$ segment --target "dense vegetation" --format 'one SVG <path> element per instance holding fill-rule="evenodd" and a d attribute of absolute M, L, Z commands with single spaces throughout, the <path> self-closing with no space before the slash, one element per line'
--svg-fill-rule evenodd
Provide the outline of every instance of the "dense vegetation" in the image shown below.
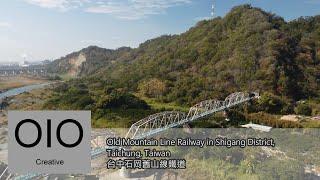
<path fill-rule="evenodd" d="M 117 89 L 110 87 L 106 87 L 99 83 L 93 85 L 89 87 L 80 80 L 73 80 L 72 83 L 67 84 L 63 83 L 56 88 L 52 98 L 47 101 L 43 106 L 44 109 L 83 110 L 92 110 L 93 125 L 99 127 L 111 126 L 113 124 L 117 124 L 122 127 L 126 127 L 134 121 L 138 120 L 144 117 L 153 112 L 148 104 L 144 101 L 131 94 L 126 92 L 121 89 Z M 107 119 L 110 121 L 107 123 L 103 122 Z M 120 119 L 123 122 L 119 122 Z"/>
<path fill-rule="evenodd" d="M 82 55 L 85 57 L 85 61 L 80 63 L 78 69 L 78 73 L 75 75 L 86 75 L 95 73 L 96 70 L 104 66 L 106 66 L 112 64 L 114 60 L 115 60 L 121 55 L 123 56 L 131 50 L 130 48 L 124 47 L 114 50 L 106 49 L 95 46 L 90 46 L 90 47 L 82 49 L 81 51 L 72 53 L 58 59 L 49 64 L 48 65 L 49 72 L 62 74 L 69 73 L 73 70 L 73 65 L 77 64 L 76 60 Z"/>
<path fill-rule="evenodd" d="M 146 109 L 147 105 L 136 98 L 151 98 L 160 103 L 172 103 L 182 106 L 189 106 L 204 99 L 215 98 L 220 99 L 235 91 L 243 91 L 258 90 L 263 93 L 261 100 L 251 108 L 250 112 L 255 113 L 261 111 L 272 114 L 278 114 L 301 113 L 307 115 L 317 115 L 320 110 L 313 104 L 319 104 L 320 84 L 320 16 L 300 18 L 287 23 L 283 18 L 266 12 L 258 8 L 254 8 L 249 5 L 244 5 L 233 8 L 225 17 L 202 21 L 186 32 L 179 35 L 166 35 L 144 42 L 136 49 L 124 48 L 109 50 L 97 47 L 89 47 L 78 52 L 73 53 L 53 62 L 50 66 L 51 72 L 67 73 L 71 70 L 70 59 L 82 54 L 86 55 L 86 60 L 79 68 L 79 79 L 69 81 L 64 90 L 58 90 L 57 96 L 48 103 L 53 108 L 97 109 L 124 108 Z M 72 88 L 79 82 L 87 88 Z M 297 104 L 301 100 L 307 100 L 304 105 Z M 115 96 L 114 92 L 122 94 Z M 74 96 L 74 92 L 80 96 Z"/>

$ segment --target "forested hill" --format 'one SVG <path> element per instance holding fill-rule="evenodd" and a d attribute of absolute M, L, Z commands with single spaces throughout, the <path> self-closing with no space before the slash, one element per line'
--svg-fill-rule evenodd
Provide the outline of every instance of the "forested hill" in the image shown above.
<path fill-rule="evenodd" d="M 266 12 L 258 8 L 254 8 L 249 5 L 243 5 L 233 8 L 225 17 L 202 21 L 186 32 L 179 35 L 163 36 L 145 42 L 135 49 L 125 48 L 114 50 L 108 50 L 96 47 L 90 47 L 81 51 L 67 56 L 54 62 L 52 66 L 53 70 L 62 73 L 74 71 L 70 65 L 70 58 L 82 54 L 86 57 L 86 61 L 78 66 L 77 75 L 82 76 L 82 81 L 93 91 L 111 86 L 131 92 L 140 92 L 149 97 L 155 97 L 165 102 L 176 102 L 182 104 L 192 104 L 203 99 L 224 97 L 229 93 L 237 91 L 258 90 L 291 100 L 298 100 L 304 98 L 319 96 L 320 90 L 320 16 L 300 18 L 287 23 L 283 18 Z"/>
<path fill-rule="evenodd" d="M 77 52 L 74 52 L 52 62 L 48 67 L 50 72 L 62 74 L 66 74 L 73 77 L 78 77 L 87 75 L 92 74 L 97 70 L 102 67 L 107 66 L 115 62 L 115 60 L 120 59 L 120 57 L 125 55 L 130 52 L 131 48 L 127 47 L 123 47 L 115 50 L 106 49 L 95 46 L 90 46 Z"/>

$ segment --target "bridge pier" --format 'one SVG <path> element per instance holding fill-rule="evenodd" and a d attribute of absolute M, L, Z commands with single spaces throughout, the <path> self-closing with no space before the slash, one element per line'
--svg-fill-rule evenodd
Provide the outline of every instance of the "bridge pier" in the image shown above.
<path fill-rule="evenodd" d="M 191 127 L 189 123 L 185 123 L 183 126 L 183 131 L 189 134 L 192 134 L 193 132 Z"/>
<path fill-rule="evenodd" d="M 225 118 L 226 119 L 224 120 L 229 122 L 230 120 L 228 112 L 229 114 L 229 110 L 227 109 L 223 111 L 223 114 Z"/>

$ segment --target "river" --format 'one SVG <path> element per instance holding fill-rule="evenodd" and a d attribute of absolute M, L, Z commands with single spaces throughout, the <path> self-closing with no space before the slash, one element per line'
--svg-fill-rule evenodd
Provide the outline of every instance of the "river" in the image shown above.
<path fill-rule="evenodd" d="M 51 82 L 46 82 L 48 83 L 43 83 L 39 84 L 29 85 L 17 88 L 14 88 L 9 90 L 2 93 L 0 93 L 0 100 L 8 97 L 15 96 L 21 94 L 25 92 L 29 92 L 29 91 L 45 87 L 46 86 L 52 84 Z"/>

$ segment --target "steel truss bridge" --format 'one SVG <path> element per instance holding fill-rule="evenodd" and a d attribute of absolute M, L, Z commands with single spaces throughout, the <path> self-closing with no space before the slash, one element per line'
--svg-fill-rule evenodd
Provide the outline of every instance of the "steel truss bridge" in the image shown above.
<path fill-rule="evenodd" d="M 178 127 L 183 125 L 206 117 L 215 113 L 225 111 L 231 108 L 252 100 L 260 98 L 259 93 L 255 92 L 237 92 L 229 95 L 223 101 L 214 99 L 208 100 L 203 101 L 195 105 L 190 108 L 188 113 L 181 112 L 177 111 L 167 111 L 151 115 L 133 124 L 127 133 L 125 138 L 138 139 L 142 139 L 150 137 L 165 131 L 171 128 Z M 101 148 L 96 148 L 91 151 L 91 158 L 93 159 L 105 154 L 107 147 L 99 147 Z M 20 180 L 24 180 L 29 179 L 40 176 L 45 176 L 47 175 L 31 174 L 26 175 L 22 175 L 15 178 L 15 179 Z"/>

